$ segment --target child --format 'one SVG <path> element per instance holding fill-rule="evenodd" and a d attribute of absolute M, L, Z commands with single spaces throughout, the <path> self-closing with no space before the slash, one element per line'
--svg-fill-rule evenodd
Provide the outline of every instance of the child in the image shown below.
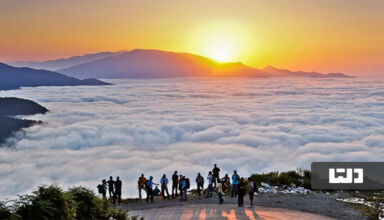
<path fill-rule="evenodd" d="M 222 204 L 224 202 L 223 197 L 223 186 L 221 181 L 220 180 L 219 178 L 218 181 L 217 188 L 218 192 L 219 204 Z"/>

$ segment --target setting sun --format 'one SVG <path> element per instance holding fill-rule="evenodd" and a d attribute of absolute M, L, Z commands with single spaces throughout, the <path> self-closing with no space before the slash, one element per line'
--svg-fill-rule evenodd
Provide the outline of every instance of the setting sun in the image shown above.
<path fill-rule="evenodd" d="M 212 37 L 212 39 L 208 39 L 207 41 L 207 45 L 205 45 L 206 50 L 205 48 L 204 54 L 209 57 L 218 61 L 223 62 L 233 61 L 237 51 L 236 50 L 236 42 L 232 39 L 228 38 L 225 36 L 219 36 L 217 37 Z"/>
<path fill-rule="evenodd" d="M 226 21 L 227 22 L 222 21 L 220 22 L 214 22 L 207 24 L 198 27 L 192 32 L 190 40 L 190 50 L 196 53 L 213 59 L 220 62 L 237 62 L 242 60 L 253 50 L 254 40 L 251 36 L 253 35 L 240 25 L 235 23 Z"/>

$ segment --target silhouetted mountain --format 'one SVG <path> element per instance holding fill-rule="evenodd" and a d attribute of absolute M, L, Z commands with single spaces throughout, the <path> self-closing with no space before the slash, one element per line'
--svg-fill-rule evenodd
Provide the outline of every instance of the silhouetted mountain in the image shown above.
<path fill-rule="evenodd" d="M 294 71 L 292 71 L 284 69 L 279 69 L 272 66 L 267 66 L 262 70 L 269 74 L 269 76 L 274 77 L 289 77 L 296 76 L 307 77 L 326 78 L 353 78 L 350 76 L 348 76 L 342 73 L 330 73 L 326 74 L 315 72 Z"/>
<path fill-rule="evenodd" d="M 80 56 L 75 56 L 67 58 L 58 59 L 45 61 L 41 62 L 28 61 L 14 62 L 8 63 L 11 65 L 17 67 L 27 67 L 37 69 L 42 69 L 54 71 L 59 69 L 71 67 L 77 65 L 94 61 L 108 57 L 115 56 L 116 56 L 128 51 L 118 51 L 116 52 L 103 52 L 92 54 L 88 54 Z"/>
<path fill-rule="evenodd" d="M 0 116 L 4 116 L 23 115 L 31 115 L 41 113 L 45 113 L 49 110 L 44 107 L 30 100 L 11 97 L 3 97 L 5 98 L 0 98 Z"/>
<path fill-rule="evenodd" d="M 7 138 L 11 137 L 14 133 L 19 131 L 25 128 L 32 126 L 37 123 L 42 123 L 37 121 L 13 118 L 10 116 L 21 115 L 31 115 L 40 113 L 44 114 L 48 111 L 46 108 L 32 101 L 24 99 L 14 98 L 0 98 L 0 146 L 5 142 Z"/>
<path fill-rule="evenodd" d="M 1 123 L 0 130 L 0 147 L 4 144 L 7 139 L 8 138 L 12 137 L 15 133 L 20 131 L 24 128 L 27 128 L 42 122 L 36 122 L 38 121 L 20 119 L 5 117 L 0 117 L 0 125 Z"/>
<path fill-rule="evenodd" d="M 116 56 L 110 57 L 64 69 L 58 70 L 59 72 L 80 78 L 87 78 L 91 77 L 100 78 L 158 78 L 181 77 L 208 76 L 235 76 L 242 77 L 246 76 L 253 77 L 265 77 L 265 72 L 246 66 L 240 63 L 219 63 L 211 59 L 204 57 L 186 53 L 178 53 L 155 50 L 144 50 L 138 49 Z"/>
<path fill-rule="evenodd" d="M 28 68 L 22 68 L 14 67 L 1 63 L 0 64 L 0 90 L 17 89 L 21 87 L 49 86 L 68 86 L 91 85 L 110 85 L 107 83 L 103 82 L 96 79 L 91 79 L 81 80 L 58 73 L 50 71 L 44 70 L 39 70 Z"/>
<path fill-rule="evenodd" d="M 282 70 L 272 67 L 267 67 L 261 70 L 247 66 L 241 63 L 221 63 L 205 57 L 186 53 L 179 53 L 156 50 L 146 50 L 138 49 L 132 51 L 86 63 L 81 64 L 68 68 L 58 70 L 58 72 L 66 74 L 74 77 L 83 78 L 87 78 L 91 77 L 98 78 L 159 78 L 182 77 L 189 77 L 202 76 L 207 77 L 211 76 L 222 77 L 270 77 L 293 76 L 320 77 L 348 77 L 343 74 L 324 74 L 312 72 L 294 72 L 286 70 Z"/>

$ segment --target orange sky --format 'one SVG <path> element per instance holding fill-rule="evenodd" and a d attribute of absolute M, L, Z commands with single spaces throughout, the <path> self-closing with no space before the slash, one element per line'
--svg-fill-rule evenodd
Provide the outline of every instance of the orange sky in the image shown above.
<path fill-rule="evenodd" d="M 42 60 L 103 51 L 113 51 L 125 49 L 147 48 L 194 53 L 212 57 L 223 47 L 230 54 L 226 58 L 232 61 L 241 61 L 246 64 L 257 67 L 269 65 L 296 70 L 313 70 L 327 72 L 343 72 L 355 75 L 384 75 L 384 0 L 263 0 L 196 0 L 192 1 L 176 0 L 140 0 L 136 1 L 124 0 L 77 0 L 55 1 L 47 0 L 19 1 L 5 0 L 0 3 L 0 62 L 20 60 Z"/>

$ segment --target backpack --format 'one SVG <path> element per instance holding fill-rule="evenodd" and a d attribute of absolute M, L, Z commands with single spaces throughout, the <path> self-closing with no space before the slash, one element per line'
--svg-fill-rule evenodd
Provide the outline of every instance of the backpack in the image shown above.
<path fill-rule="evenodd" d="M 235 178 L 237 182 L 240 182 L 240 178 L 238 174 L 236 174 Z"/>
<path fill-rule="evenodd" d="M 99 184 L 97 185 L 98 193 L 101 194 L 103 193 L 102 186 L 103 185 Z"/>
<path fill-rule="evenodd" d="M 189 178 L 186 178 L 186 188 L 189 189 L 190 187 L 190 182 Z"/>
<path fill-rule="evenodd" d="M 203 184 L 204 182 L 204 180 L 202 176 L 201 176 L 197 177 L 196 183 L 197 182 L 199 184 Z"/>
<path fill-rule="evenodd" d="M 145 181 L 145 186 L 147 190 L 151 190 L 151 188 L 149 186 L 150 181 L 148 180 Z"/>

